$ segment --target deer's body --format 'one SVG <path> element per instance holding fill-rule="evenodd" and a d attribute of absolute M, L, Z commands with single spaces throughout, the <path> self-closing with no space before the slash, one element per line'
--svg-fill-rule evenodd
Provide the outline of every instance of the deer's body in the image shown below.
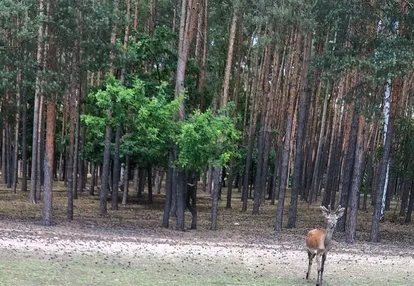
<path fill-rule="evenodd" d="M 328 219 L 328 224 L 326 229 L 315 229 L 308 232 L 306 239 L 306 244 L 308 252 L 308 256 L 309 260 L 308 269 L 306 279 L 309 279 L 313 258 L 316 256 L 318 271 L 318 276 L 316 285 L 322 285 L 322 278 L 327 252 L 332 248 L 333 244 L 332 237 L 337 221 L 343 214 L 345 209 L 338 206 L 337 210 L 333 213 L 329 208 L 329 210 L 324 207 L 321 207 L 323 211 L 323 215 Z"/>

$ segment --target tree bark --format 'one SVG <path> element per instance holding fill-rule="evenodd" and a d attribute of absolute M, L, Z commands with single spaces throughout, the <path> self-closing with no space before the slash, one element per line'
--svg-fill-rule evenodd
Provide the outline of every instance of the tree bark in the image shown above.
<path fill-rule="evenodd" d="M 361 185 L 363 174 L 362 166 L 363 164 L 364 152 L 365 130 L 365 118 L 362 114 L 359 117 L 359 123 L 357 139 L 356 146 L 356 151 L 355 158 L 353 166 L 353 173 L 350 194 L 350 210 L 349 223 L 347 228 L 347 232 L 346 243 L 354 243 L 356 236 L 357 220 L 358 206 L 359 192 Z"/>
<path fill-rule="evenodd" d="M 162 227 L 168 228 L 169 226 L 169 220 L 171 205 L 172 200 L 173 184 L 172 184 L 174 172 L 173 171 L 172 165 L 174 160 L 174 154 L 170 150 L 169 155 L 169 160 L 168 164 L 169 166 L 167 170 L 166 181 L 165 192 L 166 194 L 164 207 L 164 211 L 162 223 Z"/>
<path fill-rule="evenodd" d="M 352 180 L 355 170 L 355 152 L 357 141 L 358 129 L 360 110 L 360 100 L 361 102 L 360 93 L 360 87 L 356 87 L 356 94 L 352 119 L 351 131 L 350 136 L 349 143 L 344 165 L 343 166 L 344 170 L 343 175 L 342 187 L 340 195 L 340 205 L 345 208 L 344 214 L 338 221 L 336 228 L 339 231 L 344 232 L 346 225 L 347 211 L 349 196 Z"/>
<path fill-rule="evenodd" d="M 53 192 L 54 170 L 54 160 L 55 140 L 56 118 L 56 110 L 57 94 L 53 94 L 50 98 L 47 99 L 46 130 L 46 145 L 44 165 L 44 189 L 42 211 L 42 224 L 49 227 L 53 221 Z M 50 25 L 48 29 L 49 35 L 48 66 L 51 73 L 56 72 L 56 42 L 55 29 L 53 25 Z M 52 0 L 49 0 L 49 16 L 54 15 L 56 7 L 56 2 Z"/>
<path fill-rule="evenodd" d="M 152 180 L 152 168 L 150 164 L 147 169 L 147 173 L 148 187 L 148 202 L 149 204 L 153 204 L 153 197 Z"/>
<path fill-rule="evenodd" d="M 289 162 L 292 133 L 294 109 L 296 98 L 297 83 L 298 75 L 298 71 L 296 69 L 293 74 L 289 75 L 289 85 L 290 85 L 288 106 L 285 129 L 283 150 L 282 155 L 279 193 L 279 198 L 277 207 L 277 211 L 275 229 L 277 231 L 281 231 L 282 229 L 284 206 L 287 184 L 288 184 Z M 299 56 L 301 49 L 301 38 L 298 32 L 296 32 L 295 39 L 295 49 L 291 51 L 295 53 L 294 58 L 294 66 L 299 66 Z"/>
<path fill-rule="evenodd" d="M 39 26 L 37 36 L 37 57 L 36 55 L 37 68 L 35 88 L 35 95 L 34 108 L 33 125 L 32 148 L 31 176 L 30 193 L 30 202 L 34 204 L 36 201 L 36 183 L 37 159 L 38 141 L 39 115 L 39 111 L 41 88 L 41 79 L 43 63 L 43 56 L 44 46 L 43 41 L 44 25 L 42 21 Z M 39 0 L 39 18 L 42 18 L 44 15 L 44 0 Z"/>
<path fill-rule="evenodd" d="M 14 147 L 13 162 L 13 182 L 12 186 L 13 190 L 13 193 L 16 193 L 17 189 L 18 177 L 18 155 L 19 147 L 18 149 L 19 143 L 19 132 L 20 114 L 21 92 L 20 94 L 21 88 L 21 70 L 22 69 L 18 68 L 17 83 L 16 90 L 17 88 L 16 97 L 16 107 L 17 109 L 15 121 Z"/>
<path fill-rule="evenodd" d="M 121 130 L 121 126 L 118 126 L 116 130 L 115 137 L 114 155 L 113 166 L 112 197 L 112 202 L 111 206 L 112 210 L 118 210 L 118 194 L 119 184 L 120 162 L 120 144 Z"/>
<path fill-rule="evenodd" d="M 26 96 L 26 92 L 23 106 L 22 117 L 22 134 L 21 138 L 22 144 L 22 179 L 21 188 L 22 192 L 27 192 L 27 140 L 27 109 Z"/>
<path fill-rule="evenodd" d="M 128 197 L 129 187 L 129 179 L 130 161 L 129 156 L 126 156 L 125 161 L 125 166 L 124 183 L 124 188 L 123 192 L 122 205 L 126 205 Z"/>
<path fill-rule="evenodd" d="M 91 178 L 91 182 L 89 191 L 89 195 L 93 196 L 94 194 L 96 182 L 96 173 L 97 169 L 96 167 L 96 163 L 92 163 Z"/>
<path fill-rule="evenodd" d="M 106 215 L 107 213 L 107 202 L 109 191 L 109 184 L 108 177 L 109 179 L 110 159 L 110 150 L 112 130 L 110 125 L 108 123 L 106 126 L 105 138 L 104 153 L 103 167 L 102 174 L 102 182 L 100 198 L 100 214 L 102 215 Z M 111 114 L 110 111 L 107 111 L 107 118 L 111 118 Z"/>
<path fill-rule="evenodd" d="M 390 155 L 391 143 L 391 137 L 393 126 L 392 124 L 389 124 L 385 134 L 384 143 L 383 154 L 380 167 L 380 174 L 378 180 L 379 181 L 377 187 L 375 204 L 372 219 L 370 238 L 370 242 L 379 242 L 379 224 L 381 217 L 381 213 L 383 196 L 386 180 L 386 176 L 388 169 L 388 164 Z M 387 114 L 386 110 L 384 110 L 384 114 Z M 387 86 L 391 85 L 388 81 Z"/>
<path fill-rule="evenodd" d="M 303 148 L 305 125 L 305 118 L 307 109 L 306 102 L 306 98 L 308 91 L 308 76 L 311 57 L 312 41 L 312 35 L 306 35 L 305 41 L 304 52 L 303 65 L 301 73 L 301 85 L 299 103 L 298 118 L 297 123 L 296 146 L 293 170 L 292 179 L 292 183 L 291 198 L 288 216 L 287 228 L 296 228 L 297 200 L 301 184 L 301 180 L 303 156 Z"/>
<path fill-rule="evenodd" d="M 405 223 L 410 223 L 412 218 L 412 213 L 414 205 L 414 182 L 412 182 L 411 186 L 410 197 L 409 201 L 408 208 L 405 220 Z"/>

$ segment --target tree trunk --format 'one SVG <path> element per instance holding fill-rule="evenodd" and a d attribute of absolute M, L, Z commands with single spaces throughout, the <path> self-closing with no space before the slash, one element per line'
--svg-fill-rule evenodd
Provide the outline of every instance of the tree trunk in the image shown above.
<path fill-rule="evenodd" d="M 284 208 L 284 204 L 287 186 L 288 182 L 289 164 L 290 151 L 292 134 L 293 121 L 294 111 L 294 107 L 296 99 L 296 94 L 298 78 L 298 70 L 293 70 L 294 73 L 289 76 L 289 83 L 290 89 L 288 94 L 289 98 L 284 137 L 284 141 L 283 152 L 281 155 L 281 171 L 279 185 L 279 197 L 278 202 L 275 229 L 277 231 L 281 231 L 282 227 Z M 299 56 L 301 49 L 301 40 L 300 36 L 298 32 L 296 32 L 295 39 L 295 49 L 291 52 L 296 54 L 294 54 L 294 62 L 293 66 L 299 66 Z"/>
<path fill-rule="evenodd" d="M 405 220 L 405 223 L 410 223 L 411 221 L 413 208 L 414 206 L 414 182 L 412 182 L 411 185 L 410 197 L 409 201 L 408 208 Z"/>
<path fill-rule="evenodd" d="M 33 121 L 32 151 L 31 173 L 30 196 L 30 203 L 36 203 L 36 176 L 38 141 L 39 115 L 39 111 L 41 88 L 41 81 L 43 61 L 43 57 L 44 45 L 43 40 L 44 26 L 42 21 L 39 26 L 38 30 L 37 39 L 37 54 L 36 58 L 37 68 L 35 88 L 34 114 Z M 39 0 L 39 18 L 43 19 L 42 18 L 44 14 L 44 0 Z"/>
<path fill-rule="evenodd" d="M 139 166 L 138 173 L 138 198 L 141 198 L 144 191 L 145 184 L 144 177 L 144 169 L 140 167 Z"/>
<path fill-rule="evenodd" d="M 2 154 L 2 175 L 3 183 L 6 184 L 7 184 L 7 160 L 6 141 L 6 132 L 7 126 L 6 128 L 7 123 L 5 118 L 3 119 L 2 130 Z M 3 108 L 4 110 L 4 107 Z"/>
<path fill-rule="evenodd" d="M 374 212 L 372 218 L 371 230 L 370 237 L 371 242 L 379 242 L 379 224 L 381 217 L 383 195 L 386 183 L 386 176 L 388 172 L 388 164 L 390 155 L 391 143 L 392 125 L 390 121 L 385 131 L 384 138 L 384 144 L 382 160 L 380 164 L 380 174 L 378 180 L 379 181 L 377 186 L 375 206 L 374 207 Z M 389 110 L 387 110 L 387 104 L 385 104 L 384 109 L 384 114 L 386 118 L 387 118 L 389 114 Z M 386 88 L 390 88 L 390 83 L 388 80 Z M 387 123 L 387 119 L 385 120 Z"/>
<path fill-rule="evenodd" d="M 113 166 L 112 197 L 112 202 L 111 206 L 112 210 L 118 210 L 118 194 L 119 184 L 120 162 L 120 144 L 121 130 L 121 126 L 118 126 L 116 130 L 115 137 L 115 146 Z"/>
<path fill-rule="evenodd" d="M 346 242 L 349 243 L 354 243 L 356 235 L 357 220 L 358 206 L 359 192 L 361 185 L 363 174 L 362 169 L 364 154 L 365 128 L 365 118 L 362 114 L 359 118 L 359 125 L 356 146 L 356 151 L 355 158 L 353 166 L 353 173 L 350 194 L 350 208 L 349 225 L 348 223 Z"/>
<path fill-rule="evenodd" d="M 105 136 L 104 155 L 102 175 L 102 182 L 100 198 L 100 214 L 102 215 L 106 215 L 107 213 L 107 202 L 109 191 L 109 180 L 108 182 L 110 167 L 110 150 L 112 130 L 110 125 L 107 125 L 106 128 Z M 111 114 L 110 111 L 107 111 L 107 118 L 111 118 Z"/>
<path fill-rule="evenodd" d="M 319 191 L 319 182 L 320 174 L 319 174 L 322 157 L 323 144 L 326 126 L 328 100 L 330 91 L 330 86 L 328 83 L 326 90 L 323 106 L 321 120 L 321 125 L 319 133 L 319 137 L 317 147 L 314 166 L 313 169 L 312 179 L 311 192 L 310 196 L 309 203 L 315 203 L 317 200 L 317 195 Z"/>
<path fill-rule="evenodd" d="M 148 189 L 148 202 L 149 204 L 153 204 L 153 197 L 152 180 L 152 168 L 150 164 L 147 169 L 147 173 Z"/>
<path fill-rule="evenodd" d="M 16 97 L 16 106 L 17 110 L 16 114 L 15 123 L 14 145 L 13 164 L 13 183 L 12 187 L 13 189 L 13 193 L 16 193 L 17 189 L 18 177 L 18 155 L 19 147 L 18 149 L 19 144 L 18 139 L 19 141 L 19 132 L 20 110 L 21 96 L 20 92 L 21 88 L 21 70 L 19 67 L 18 72 L 17 79 L 17 83 L 16 90 L 17 88 Z"/>
<path fill-rule="evenodd" d="M 360 100 L 361 102 L 360 93 L 360 87 L 357 87 L 352 120 L 351 130 L 348 148 L 343 169 L 344 167 L 343 176 L 342 187 L 340 195 L 340 205 L 345 208 L 344 214 L 338 221 L 336 229 L 344 233 L 347 219 L 347 210 L 350 190 L 351 188 L 352 179 L 356 170 L 354 169 L 355 165 L 355 159 L 356 155 L 355 153 L 357 141 L 359 120 L 360 112 Z"/>
<path fill-rule="evenodd" d="M 79 91 L 77 94 L 77 100 L 75 112 L 75 125 L 76 123 L 75 132 L 73 162 L 73 197 L 74 199 L 78 199 L 78 179 L 79 153 L 79 144 L 80 122 L 80 117 L 79 113 L 80 111 L 79 104 L 79 100 L 81 92 L 79 84 L 81 83 L 79 82 L 77 83 Z"/>
<path fill-rule="evenodd" d="M 89 195 L 93 196 L 94 194 L 96 182 L 96 175 L 97 177 L 96 173 L 97 169 L 96 167 L 96 163 L 92 163 L 91 178 L 91 182 L 90 186 Z"/>
<path fill-rule="evenodd" d="M 56 94 L 47 99 L 46 130 L 46 142 L 44 166 L 44 190 L 42 210 L 42 224 L 49 227 L 53 221 L 53 196 L 54 166 L 55 137 L 56 121 L 56 110 L 57 96 Z M 56 72 L 56 46 L 55 29 L 53 25 L 50 25 L 48 30 L 50 38 L 49 37 L 48 64 L 50 72 Z M 56 7 L 56 2 L 52 0 L 49 0 L 49 5 L 48 9 L 50 15 L 54 15 Z"/>
<path fill-rule="evenodd" d="M 38 136 L 37 134 L 38 140 L 37 146 L 38 148 L 37 153 L 36 180 L 36 202 L 41 200 L 41 196 L 42 176 L 43 168 L 44 164 L 44 160 L 42 160 L 44 153 L 44 122 L 45 124 L 44 116 L 45 112 L 44 111 L 45 107 L 44 102 L 44 97 L 42 94 L 40 98 L 39 113 L 39 119 Z"/>
<path fill-rule="evenodd" d="M 128 197 L 129 187 L 129 177 L 130 163 L 129 156 L 126 156 L 125 161 L 125 166 L 124 183 L 124 188 L 123 192 L 122 205 L 126 205 Z"/>
<path fill-rule="evenodd" d="M 229 168 L 229 172 L 227 182 L 227 196 L 226 205 L 226 209 L 230 209 L 232 208 L 231 204 L 232 196 L 233 180 L 233 173 L 234 159 L 232 158 L 230 159 Z"/>
<path fill-rule="evenodd" d="M 298 118 L 297 123 L 296 146 L 293 170 L 292 179 L 292 183 L 291 198 L 288 216 L 287 228 L 296 228 L 297 200 L 301 184 L 301 180 L 303 156 L 303 148 L 305 125 L 305 118 L 307 109 L 306 102 L 306 98 L 308 91 L 308 76 L 311 56 L 312 40 L 312 36 L 307 34 L 305 40 L 304 53 L 303 64 L 301 78 L 301 86 L 299 102 Z"/>
<path fill-rule="evenodd" d="M 191 42 L 192 29 L 194 29 L 193 25 L 195 24 L 196 10 L 196 6 L 193 0 L 182 0 L 181 13 L 178 49 L 178 57 L 175 84 L 175 90 L 174 94 L 176 98 L 180 96 L 184 89 L 184 83 L 186 67 L 188 59 Z M 177 222 L 176 229 L 184 232 L 184 204 L 185 206 L 184 197 L 185 178 L 183 170 L 179 170 L 177 176 L 176 204 L 177 208 Z M 184 99 L 180 103 L 178 114 L 178 120 L 185 120 L 185 110 Z"/>
<path fill-rule="evenodd" d="M 164 207 L 164 211 L 162 223 L 162 227 L 168 228 L 169 226 L 169 219 L 171 207 L 172 196 L 173 188 L 173 184 L 172 184 L 174 172 L 172 166 L 174 159 L 174 154 L 170 150 L 169 155 L 169 160 L 168 164 L 169 166 L 167 170 L 166 181 L 165 191 L 166 195 Z"/>
<path fill-rule="evenodd" d="M 220 185 L 220 181 L 222 169 L 221 167 L 215 167 L 213 168 L 212 181 L 212 214 L 210 230 L 215 231 L 216 231 L 217 227 L 218 206 L 218 198 Z"/>
<path fill-rule="evenodd" d="M 27 140 L 27 109 L 26 96 L 26 92 L 25 95 L 25 101 L 23 105 L 22 118 L 22 134 L 21 138 L 22 144 L 22 181 L 21 188 L 22 192 L 27 192 Z"/>
<path fill-rule="evenodd" d="M 408 182 L 404 182 L 402 188 L 403 188 L 402 193 L 401 200 L 401 204 L 400 209 L 399 216 L 404 217 L 406 212 L 407 205 L 408 205 L 410 190 L 410 186 Z"/>

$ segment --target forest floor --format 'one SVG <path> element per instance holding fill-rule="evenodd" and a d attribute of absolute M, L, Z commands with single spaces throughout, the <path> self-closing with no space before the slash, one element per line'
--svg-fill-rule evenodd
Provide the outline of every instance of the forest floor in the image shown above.
<path fill-rule="evenodd" d="M 218 231 L 209 231 L 210 204 L 209 195 L 200 192 L 198 200 L 198 229 L 178 232 L 171 227 L 167 229 L 160 227 L 163 210 L 163 195 L 155 195 L 153 205 L 146 204 L 146 196 L 138 199 L 132 191 L 130 201 L 118 211 L 110 211 L 107 217 L 98 216 L 99 197 L 81 193 L 75 204 L 74 220 L 70 222 L 65 221 L 66 205 L 66 190 L 61 184 L 54 193 L 54 211 L 56 224 L 50 228 L 41 226 L 41 203 L 34 205 L 29 203 L 28 194 L 13 194 L 0 184 L 0 285 L 226 285 L 314 285 L 316 280 L 316 262 L 314 262 L 310 282 L 304 279 L 307 268 L 307 256 L 304 241 L 307 231 L 314 228 L 324 227 L 324 220 L 317 206 L 310 206 L 304 202 L 299 203 L 297 228 L 292 230 L 285 229 L 279 233 L 273 232 L 276 207 L 266 202 L 258 216 L 240 212 L 240 197 L 236 192 L 233 201 L 233 209 L 226 209 L 222 200 L 219 216 Z M 357 236 L 358 242 L 352 245 L 346 244 L 343 233 L 337 232 L 333 235 L 337 243 L 328 255 L 324 277 L 324 285 L 414 285 L 414 224 L 402 224 L 392 209 L 386 216 L 386 221 L 381 224 L 381 243 L 367 243 L 372 210 L 359 212 Z M 186 224 L 190 224 L 190 215 L 186 211 Z"/>

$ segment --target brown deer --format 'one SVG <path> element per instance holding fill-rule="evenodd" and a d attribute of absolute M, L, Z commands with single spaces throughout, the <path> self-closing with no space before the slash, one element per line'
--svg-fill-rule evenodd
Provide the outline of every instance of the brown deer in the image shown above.
<path fill-rule="evenodd" d="M 309 279 L 313 258 L 316 256 L 318 274 L 316 285 L 322 285 L 322 279 L 327 252 L 331 249 L 333 244 L 332 237 L 334 231 L 337 223 L 338 219 L 343 216 L 345 209 L 339 205 L 335 211 L 332 211 L 329 204 L 328 209 L 322 205 L 321 208 L 324 216 L 327 220 L 327 225 L 326 229 L 314 229 L 310 231 L 307 235 L 306 240 L 306 246 L 307 246 L 309 262 L 308 269 L 306 276 L 306 279 Z"/>

